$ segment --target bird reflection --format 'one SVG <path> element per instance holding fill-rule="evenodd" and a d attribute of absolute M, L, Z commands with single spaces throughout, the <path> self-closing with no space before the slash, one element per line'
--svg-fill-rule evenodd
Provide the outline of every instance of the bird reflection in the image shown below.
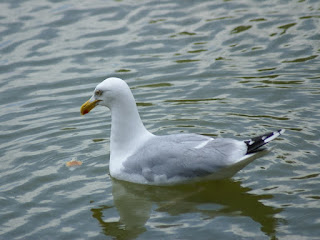
<path fill-rule="evenodd" d="M 261 231 L 272 239 L 275 239 L 275 229 L 279 220 L 274 216 L 283 209 L 266 206 L 261 201 L 274 197 L 271 195 L 255 195 L 248 193 L 251 189 L 246 187 L 242 187 L 239 181 L 230 180 L 203 182 L 185 185 L 160 187 L 135 184 L 112 179 L 112 192 L 114 200 L 114 204 L 119 214 L 118 219 L 110 218 L 106 221 L 103 218 L 103 212 L 112 207 L 102 206 L 91 210 L 93 213 L 93 217 L 97 219 L 101 226 L 105 235 L 114 237 L 117 239 L 134 239 L 146 231 L 145 225 L 150 217 L 151 211 L 164 212 L 172 216 L 189 213 L 201 213 L 204 219 L 212 219 L 218 216 L 246 216 L 250 218 L 261 225 Z M 213 206 L 209 208 L 201 208 L 204 204 Z"/>

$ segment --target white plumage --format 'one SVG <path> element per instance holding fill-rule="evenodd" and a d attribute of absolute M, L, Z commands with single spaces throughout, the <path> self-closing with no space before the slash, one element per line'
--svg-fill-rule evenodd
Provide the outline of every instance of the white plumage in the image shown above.
<path fill-rule="evenodd" d="M 118 179 L 142 184 L 163 185 L 178 183 L 206 178 L 214 179 L 227 178 L 232 176 L 237 172 L 256 158 L 262 155 L 261 146 L 272 140 L 285 131 L 283 130 L 267 134 L 245 141 L 240 141 L 232 139 L 219 138 L 215 139 L 205 136 L 194 134 L 180 134 L 160 136 L 153 135 L 144 126 L 140 118 L 133 95 L 128 85 L 122 80 L 118 78 L 108 78 L 102 82 L 95 88 L 93 96 L 85 103 L 81 106 L 81 114 L 86 114 L 97 105 L 106 106 L 111 110 L 112 121 L 111 126 L 110 155 L 110 175 Z"/>

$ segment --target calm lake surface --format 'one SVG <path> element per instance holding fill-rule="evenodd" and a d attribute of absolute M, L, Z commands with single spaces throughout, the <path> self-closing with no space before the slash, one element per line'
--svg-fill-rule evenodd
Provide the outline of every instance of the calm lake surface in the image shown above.
<path fill-rule="evenodd" d="M 318 0 L 272 1 L 245 0 L 235 1 L 113 1 L 101 0 L 79 1 L 35 1 L 1 0 L 0 5 L 0 101 L 2 108 L 0 119 L 0 239 L 249 239 L 320 239 L 320 52 L 320 6 Z M 108 173 L 109 156 L 110 111 L 99 106 L 86 116 L 80 116 L 79 107 L 90 97 L 95 86 L 110 75 L 120 77 L 127 81 L 135 96 L 141 116 L 147 128 L 154 134 L 189 133 L 206 134 L 215 137 L 229 137 L 244 139 L 285 127 L 286 133 L 274 142 L 272 152 L 250 164 L 231 179 L 178 186 L 164 187 L 144 186 L 113 180 Z M 77 167 L 67 167 L 66 163 L 74 158 L 83 163 Z"/>

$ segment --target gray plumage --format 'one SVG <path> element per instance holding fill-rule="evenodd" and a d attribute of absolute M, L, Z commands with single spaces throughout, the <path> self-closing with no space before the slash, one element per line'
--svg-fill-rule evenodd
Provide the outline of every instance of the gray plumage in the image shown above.
<path fill-rule="evenodd" d="M 214 139 L 200 135 L 192 134 L 176 134 L 178 135 L 156 136 L 148 141 L 124 162 L 123 166 L 126 173 L 131 174 L 137 174 L 143 176 L 148 182 L 155 182 L 160 176 L 165 176 L 167 182 L 179 178 L 184 179 L 199 178 L 207 176 L 219 171 L 224 168 L 236 162 L 240 157 L 244 156 L 247 149 L 245 143 L 232 139 Z M 204 147 L 196 148 L 203 143 L 207 143 Z"/>
<path fill-rule="evenodd" d="M 112 120 L 111 129 L 110 152 L 110 162 L 109 166 L 111 176 L 118 179 L 142 184 L 165 185 L 206 178 L 214 179 L 227 178 L 232 176 L 241 169 L 258 157 L 262 155 L 261 147 L 277 137 L 285 131 L 283 130 L 256 137 L 246 141 L 242 141 L 226 138 L 221 138 L 215 139 L 205 136 L 194 134 L 180 134 L 161 136 L 157 136 L 149 132 L 144 126 L 140 118 L 133 95 L 129 87 L 123 80 L 116 78 L 108 78 L 97 86 L 92 97 L 85 103 L 81 106 L 81 114 L 86 114 L 97 105 L 107 106 L 111 111 Z"/>

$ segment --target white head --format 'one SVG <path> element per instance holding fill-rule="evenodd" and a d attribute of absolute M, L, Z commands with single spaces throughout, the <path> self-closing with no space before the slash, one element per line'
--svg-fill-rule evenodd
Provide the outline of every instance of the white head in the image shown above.
<path fill-rule="evenodd" d="M 116 104 L 124 101 L 128 102 L 128 98 L 130 98 L 134 100 L 130 89 L 126 82 L 119 78 L 112 77 L 106 79 L 96 86 L 92 97 L 86 102 L 82 105 L 80 111 L 82 115 L 89 113 L 95 106 L 100 105 L 108 107 L 110 109 Z"/>
<path fill-rule="evenodd" d="M 94 91 L 93 96 L 86 102 L 82 105 L 80 111 L 82 115 L 89 113 L 95 106 L 100 105 L 108 107 L 112 113 L 112 117 L 110 147 L 111 152 L 110 157 L 110 173 L 113 175 L 120 169 L 124 160 L 144 141 L 148 138 L 154 136 L 146 130 L 140 118 L 134 98 L 128 85 L 122 79 L 111 77 L 98 84 Z"/>

